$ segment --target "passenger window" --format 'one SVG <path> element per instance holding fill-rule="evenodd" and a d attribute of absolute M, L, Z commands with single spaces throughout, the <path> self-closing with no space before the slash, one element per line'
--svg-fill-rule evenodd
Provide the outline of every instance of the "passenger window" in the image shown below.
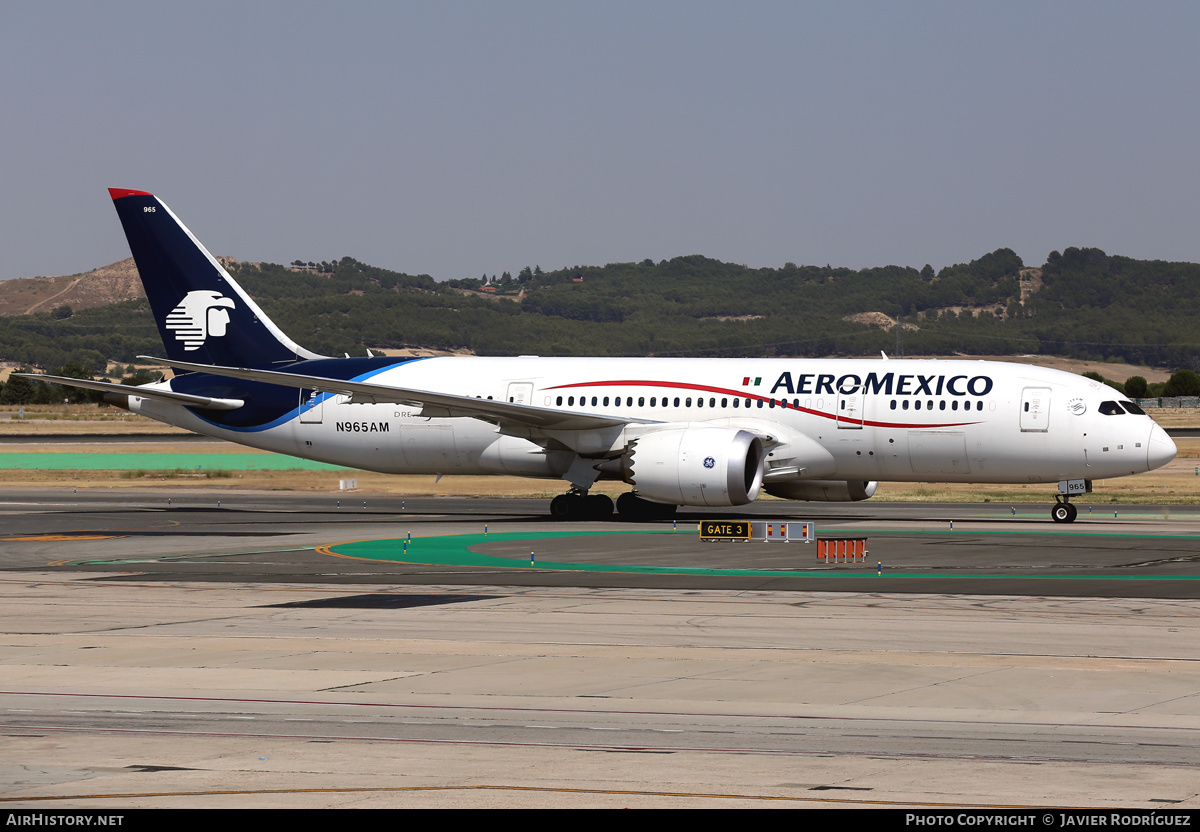
<path fill-rule="evenodd" d="M 556 399 L 556 406 L 561 406 L 563 402 L 563 397 L 559 395 Z"/>
<path fill-rule="evenodd" d="M 896 400 L 891 400 L 890 403 L 890 409 L 892 410 L 896 410 L 897 406 L 897 404 Z"/>

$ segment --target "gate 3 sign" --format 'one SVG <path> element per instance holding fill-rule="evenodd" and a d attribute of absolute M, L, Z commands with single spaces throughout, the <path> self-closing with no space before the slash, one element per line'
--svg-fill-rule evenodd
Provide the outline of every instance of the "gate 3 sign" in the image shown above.
<path fill-rule="evenodd" d="M 705 540 L 749 540 L 751 536 L 751 521 L 703 521 L 700 525 L 700 539 Z"/>

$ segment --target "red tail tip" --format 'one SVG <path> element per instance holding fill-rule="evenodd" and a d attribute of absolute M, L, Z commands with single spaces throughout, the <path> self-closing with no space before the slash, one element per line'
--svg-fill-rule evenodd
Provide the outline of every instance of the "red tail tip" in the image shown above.
<path fill-rule="evenodd" d="M 143 191 L 126 189 L 108 188 L 109 192 L 112 199 L 115 200 L 125 197 L 132 196 L 153 196 L 153 194 Z"/>

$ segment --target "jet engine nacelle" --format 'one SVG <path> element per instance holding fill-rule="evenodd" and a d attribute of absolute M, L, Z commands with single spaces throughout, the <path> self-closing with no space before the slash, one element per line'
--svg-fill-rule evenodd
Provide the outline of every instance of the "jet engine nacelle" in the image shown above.
<path fill-rule="evenodd" d="M 873 481 L 798 480 L 794 481 L 768 484 L 764 489 L 773 496 L 788 500 L 836 502 L 859 501 L 872 497 L 876 491 L 878 483 Z"/>
<path fill-rule="evenodd" d="M 765 463 L 765 453 L 761 439 L 751 432 L 732 428 L 690 427 L 649 432 L 636 439 L 621 460 L 622 479 L 635 487 L 642 498 L 665 504 L 704 506 L 726 506 L 748 504 L 757 498 L 762 482 Z"/>

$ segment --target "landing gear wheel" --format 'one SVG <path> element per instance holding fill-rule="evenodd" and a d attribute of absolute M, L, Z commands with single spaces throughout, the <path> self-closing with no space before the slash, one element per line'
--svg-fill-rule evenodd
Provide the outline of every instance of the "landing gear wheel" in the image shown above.
<path fill-rule="evenodd" d="M 1077 508 L 1072 504 L 1065 502 L 1059 502 L 1051 509 L 1051 516 L 1054 522 L 1067 523 L 1074 522 L 1077 516 Z"/>
<path fill-rule="evenodd" d="M 577 519 L 581 512 L 583 499 L 577 495 L 569 493 L 556 496 L 550 504 L 550 512 L 553 519 L 558 520 L 568 520 Z"/>
<path fill-rule="evenodd" d="M 600 520 L 608 519 L 614 513 L 614 504 L 612 499 L 606 495 L 601 494 L 587 496 L 584 501 L 587 516 L 591 519 Z"/>

